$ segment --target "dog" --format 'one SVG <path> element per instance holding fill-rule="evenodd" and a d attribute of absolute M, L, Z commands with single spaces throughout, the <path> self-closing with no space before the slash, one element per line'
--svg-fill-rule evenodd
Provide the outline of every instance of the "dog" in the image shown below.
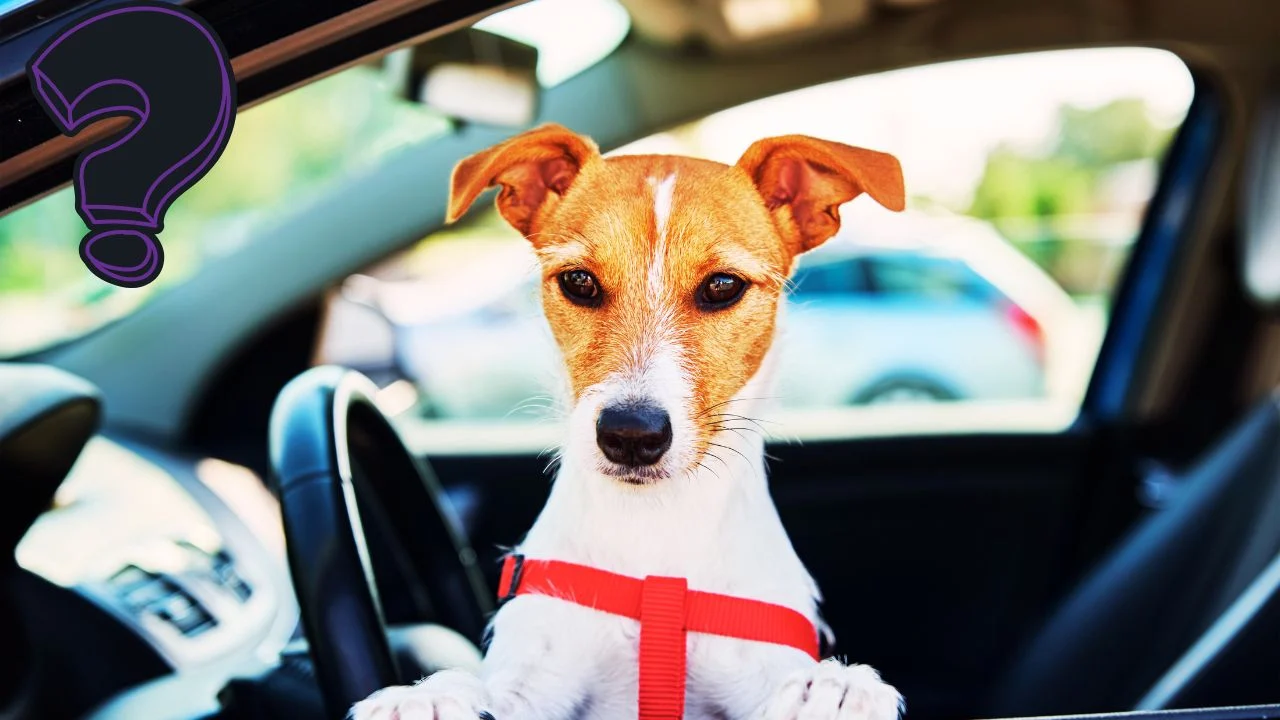
<path fill-rule="evenodd" d="M 864 194 L 893 212 L 906 206 L 901 165 L 893 155 L 800 135 L 774 137 L 754 142 L 733 166 L 680 156 L 642 155 L 603 157 L 592 140 L 557 125 L 542 125 L 465 159 L 454 168 L 446 221 L 456 222 L 484 190 L 497 185 L 496 209 L 532 244 L 540 265 L 543 310 L 567 368 L 572 404 L 549 501 L 512 557 L 606 575 L 588 592 L 544 579 L 542 591 L 509 597 L 496 612 L 479 676 L 455 669 L 437 672 L 416 685 L 386 688 L 353 706 L 354 720 L 556 720 L 682 717 L 703 720 L 898 720 L 905 707 L 901 695 L 868 666 L 817 659 L 820 591 L 795 552 L 767 489 L 763 436 L 755 418 L 769 392 L 783 294 L 798 257 L 832 237 L 840 226 L 840 206 Z M 793 645 L 690 631 L 679 623 L 695 595 L 764 608 L 809 636 Z M 601 610 L 589 600 L 628 583 L 654 591 L 632 618 Z M 503 584 L 523 571 L 508 559 Z M 651 632 L 646 618 L 676 617 Z M 647 665 L 646 655 L 670 659 Z"/>

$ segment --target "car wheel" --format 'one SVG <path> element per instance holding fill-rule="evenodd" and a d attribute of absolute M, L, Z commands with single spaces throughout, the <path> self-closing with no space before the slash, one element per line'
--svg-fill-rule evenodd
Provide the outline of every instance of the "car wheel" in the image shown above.
<path fill-rule="evenodd" d="M 877 383 L 858 394 L 853 401 L 855 405 L 919 404 L 950 401 L 958 399 L 954 393 L 938 384 L 927 380 L 909 379 L 892 379 Z"/>

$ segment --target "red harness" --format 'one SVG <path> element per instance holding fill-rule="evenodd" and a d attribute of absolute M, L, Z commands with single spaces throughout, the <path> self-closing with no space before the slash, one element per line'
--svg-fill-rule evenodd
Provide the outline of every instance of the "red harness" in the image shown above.
<path fill-rule="evenodd" d="M 683 717 L 686 675 L 686 633 L 690 631 L 794 647 L 817 659 L 819 655 L 818 631 L 804 615 L 789 608 L 760 601 L 688 589 L 685 578 L 651 576 L 639 579 L 580 565 L 551 560 L 528 560 L 517 554 L 505 559 L 498 592 L 500 602 L 525 594 L 546 595 L 611 614 L 632 618 L 640 622 L 639 655 L 639 720 L 678 720 Z"/>

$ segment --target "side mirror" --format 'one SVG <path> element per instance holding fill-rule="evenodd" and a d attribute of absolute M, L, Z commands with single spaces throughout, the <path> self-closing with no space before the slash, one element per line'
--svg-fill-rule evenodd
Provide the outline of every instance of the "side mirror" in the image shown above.
<path fill-rule="evenodd" d="M 426 106 L 456 120 L 505 127 L 524 127 L 533 123 L 537 116 L 540 88 L 536 74 L 538 58 L 537 48 L 493 33 L 473 28 L 466 28 L 416 46 L 391 53 L 383 60 L 383 67 L 402 97 Z"/>

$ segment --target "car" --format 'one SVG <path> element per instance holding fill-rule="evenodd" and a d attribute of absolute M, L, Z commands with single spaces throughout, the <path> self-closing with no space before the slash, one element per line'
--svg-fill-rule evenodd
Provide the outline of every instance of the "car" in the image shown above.
<path fill-rule="evenodd" d="M 909 719 L 1094 717 L 1098 720 L 1262 720 L 1280 715 L 1280 523 L 1277 208 L 1280 24 L 1266 0 L 1123 2 L 1119 0 L 909 0 L 671 3 L 648 0 L 182 2 L 221 37 L 237 80 L 235 125 L 224 155 L 164 215 L 162 272 L 142 288 L 117 287 L 89 272 L 77 249 L 87 229 L 75 209 L 76 157 L 124 130 L 118 119 L 64 137 L 36 100 L 25 64 L 58 30 L 113 1 L 29 0 L 0 6 L 0 540 L 14 561 L 0 565 L 0 636 L 10 671 L 0 675 L 0 715 L 44 720 L 334 718 L 378 687 L 477 662 L 505 548 L 519 541 L 547 499 L 559 426 L 554 407 L 536 417 L 422 417 L 406 364 L 373 381 L 393 336 L 367 305 L 369 287 L 435 292 L 430 301 L 385 304 L 394 322 L 436 324 L 434 313 L 535 313 L 532 299 L 507 302 L 526 270 L 518 241 L 471 272 L 460 270 L 500 224 L 489 209 L 444 226 L 450 168 L 462 158 L 545 121 L 592 136 L 604 150 L 683 151 L 731 164 L 755 138 L 799 132 L 894 153 L 903 162 L 910 214 L 883 216 L 863 197 L 839 209 L 850 228 L 884 227 L 879 249 L 814 254 L 807 269 L 898 260 L 972 272 L 1003 295 L 970 308 L 1036 361 L 1032 316 L 1044 335 L 1043 392 L 1033 397 L 844 406 L 844 376 L 875 348 L 932 343 L 950 368 L 973 352 L 1003 363 L 1004 346 L 975 330 L 956 337 L 934 327 L 831 327 L 802 342 L 829 364 L 791 370 L 792 403 L 754 419 L 769 431 L 769 490 L 795 549 L 821 588 L 837 655 L 874 666 L 905 695 Z M 555 360 L 517 338 L 498 357 L 457 333 L 448 353 L 493 370 L 448 390 L 481 398 L 521 364 Z M 888 232 L 923 216 L 932 230 L 895 245 Z M 332 349 L 355 346 L 363 354 L 334 365 Z"/>
<path fill-rule="evenodd" d="M 783 406 L 828 407 L 896 402 L 1041 398 L 1047 391 L 1046 374 L 1070 360 L 1047 357 L 1050 332 L 1058 339 L 1075 331 L 1089 319 L 1041 268 L 1006 243 L 988 223 L 956 216 L 910 212 L 904 218 L 869 215 L 811 254 L 802 257 L 793 281 L 781 345 L 780 396 Z M 342 297 L 346 306 L 330 310 L 349 317 L 328 348 L 328 361 L 361 369 L 385 383 L 407 378 L 419 386 L 419 411 L 438 418 L 501 418 L 562 391 L 556 350 L 541 317 L 535 279 L 523 273 L 533 259 L 504 243 L 491 243 L 494 251 L 473 253 L 458 271 L 495 273 L 507 266 L 513 288 L 480 305 L 473 294 L 463 299 L 419 279 L 379 280 L 363 274 L 350 280 Z M 361 325 L 389 328 L 392 342 L 377 356 Z M 831 342 L 830 328 L 845 328 L 838 343 Z M 1021 293 L 1025 307 L 1009 297 Z"/>
<path fill-rule="evenodd" d="M 958 216 L 912 213 L 900 218 L 878 218 L 858 224 L 800 260 L 784 327 L 781 396 L 797 407 L 828 407 L 892 402 L 993 401 L 1044 397 L 1051 389 L 1047 377 L 1070 359 L 1048 356 L 1049 347 L 1062 348 L 1061 336 L 1077 333 L 1088 317 L 1040 267 L 1007 244 L 988 223 Z M 847 328 L 833 341 L 831 328 Z"/>
<path fill-rule="evenodd" d="M 892 250 L 845 253 L 841 256 L 817 258 L 797 268 L 793 304 L 785 327 L 783 363 L 798 366 L 781 373 L 791 383 L 781 391 L 783 396 L 811 406 L 1038 397 L 1044 393 L 1043 338 L 1040 324 L 959 259 Z M 842 337 L 848 348 L 834 348 L 825 339 L 833 326 L 849 329 Z M 838 356 L 857 360 L 832 366 L 827 351 L 834 349 Z M 867 342 L 858 335 L 865 329 L 868 336 L 888 338 L 889 342 Z M 967 346 L 981 349 L 968 356 L 954 350 Z"/>

